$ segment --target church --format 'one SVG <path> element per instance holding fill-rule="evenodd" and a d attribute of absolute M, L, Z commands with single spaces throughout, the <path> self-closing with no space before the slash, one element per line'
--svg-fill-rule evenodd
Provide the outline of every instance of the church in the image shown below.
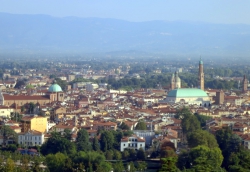
<path fill-rule="evenodd" d="M 176 73 L 172 75 L 171 82 L 171 91 L 169 91 L 167 96 L 166 98 L 166 102 L 173 104 L 174 103 L 193 104 L 202 105 L 202 106 L 206 106 L 210 105 L 210 99 L 206 92 L 204 90 L 204 77 L 203 66 L 203 62 L 200 58 L 199 65 L 199 71 L 198 75 L 199 81 L 198 86 L 199 84 L 199 88 L 181 88 L 181 81 L 179 77 L 177 71 Z"/>
<path fill-rule="evenodd" d="M 20 107 L 28 104 L 31 102 L 35 104 L 44 105 L 48 103 L 54 102 L 56 101 L 63 102 L 64 100 L 64 93 L 59 85 L 58 85 L 55 80 L 54 83 L 49 87 L 48 92 L 44 95 L 39 96 L 25 95 L 18 95 L 0 94 L 0 105 L 1 105 L 14 108 Z"/>

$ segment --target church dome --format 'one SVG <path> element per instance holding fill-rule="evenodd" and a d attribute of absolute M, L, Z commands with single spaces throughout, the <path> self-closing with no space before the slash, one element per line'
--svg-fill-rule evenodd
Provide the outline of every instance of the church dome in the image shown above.
<path fill-rule="evenodd" d="M 178 98 L 183 97 L 208 97 L 208 96 L 206 92 L 200 89 L 194 88 L 179 88 L 181 89 L 176 89 L 172 90 L 168 93 L 167 97 L 175 97 L 177 98 L 180 97 Z"/>
<path fill-rule="evenodd" d="M 54 83 L 49 87 L 48 92 L 62 92 L 62 89 L 58 84 Z"/>

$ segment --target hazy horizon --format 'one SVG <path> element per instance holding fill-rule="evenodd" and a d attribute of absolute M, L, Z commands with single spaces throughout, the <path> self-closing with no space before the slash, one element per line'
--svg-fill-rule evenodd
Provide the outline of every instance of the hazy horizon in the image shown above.
<path fill-rule="evenodd" d="M 118 56 L 123 54 L 132 55 L 175 55 L 182 56 L 197 55 L 218 57 L 231 56 L 248 57 L 250 53 L 250 21 L 246 16 L 250 15 L 248 8 L 250 5 L 250 1 L 244 0 L 238 2 L 230 0 L 223 0 L 219 1 L 213 0 L 200 1 L 196 0 L 184 1 L 178 0 L 174 1 L 166 0 L 161 0 L 154 2 L 147 0 L 143 1 L 134 1 L 130 0 L 126 1 L 117 0 L 97 1 L 72 1 L 60 0 L 48 1 L 50 0 L 36 1 L 29 0 L 17 1 L 13 0 L 5 1 L 0 0 L 1 4 L 0 9 L 0 23 L 2 23 L 0 30 L 0 50 L 1 54 L 8 53 L 19 54 L 97 54 L 99 53 Z"/>
<path fill-rule="evenodd" d="M 188 0 L 190 1 L 177 0 L 173 1 L 169 0 L 149 1 L 151 0 L 138 1 L 126 0 L 128 1 L 117 0 L 95 1 L 89 1 L 85 0 L 79 1 L 55 0 L 54 1 L 46 0 L 41 1 L 25 0 L 20 1 L 12 0 L 5 1 L 1 0 L 0 12 L 4 12 L 14 14 L 43 14 L 58 17 L 65 17 L 70 16 L 88 18 L 88 17 L 107 18 L 111 18 L 129 21 L 133 21 L 138 22 L 158 20 L 171 21 L 186 21 L 203 22 L 227 24 L 250 24 L 250 20 L 245 16 L 250 16 L 249 5 L 250 7 L 250 1 L 246 0 L 239 1 L 227 0 L 223 0 L 219 1 L 215 0 L 207 0 L 203 1 L 195 0 Z"/>

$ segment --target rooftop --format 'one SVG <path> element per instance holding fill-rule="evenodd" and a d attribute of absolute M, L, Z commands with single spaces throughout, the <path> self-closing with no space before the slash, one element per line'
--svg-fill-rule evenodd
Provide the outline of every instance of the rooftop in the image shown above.
<path fill-rule="evenodd" d="M 200 89 L 194 88 L 178 88 L 180 89 L 175 89 L 170 91 L 167 96 L 168 97 L 208 97 L 207 93 L 204 91 Z"/>

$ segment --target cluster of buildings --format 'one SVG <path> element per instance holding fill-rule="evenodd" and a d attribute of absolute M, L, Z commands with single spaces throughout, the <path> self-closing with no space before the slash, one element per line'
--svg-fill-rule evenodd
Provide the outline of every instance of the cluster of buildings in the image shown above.
<path fill-rule="evenodd" d="M 250 108 L 246 76 L 243 80 L 243 90 L 239 93 L 231 91 L 227 92 L 220 90 L 205 90 L 204 83 L 203 61 L 199 60 L 199 83 L 197 88 L 181 88 L 181 80 L 176 72 L 172 75 L 170 90 L 158 89 L 140 89 L 129 92 L 128 91 L 107 89 L 107 84 L 103 84 L 87 83 L 81 87 L 85 89 L 84 91 L 77 86 L 73 87 L 69 86 L 64 90 L 54 81 L 50 80 L 51 85 L 46 85 L 29 90 L 21 90 L 13 92 L 1 92 L 0 97 L 0 116 L 2 119 L 2 126 L 7 125 L 18 134 L 18 144 L 27 146 L 42 145 L 50 136 L 50 132 L 64 132 L 67 128 L 72 134 L 72 141 L 75 141 L 78 131 L 82 128 L 87 130 L 91 139 L 97 136 L 98 129 L 107 130 L 117 130 L 122 124 L 126 124 L 134 134 L 130 137 L 121 138 L 120 149 L 122 151 L 127 148 L 136 150 L 152 146 L 159 150 L 161 143 L 168 141 L 173 143 L 177 149 L 178 143 L 184 141 L 181 124 L 181 119 L 174 118 L 177 109 L 185 106 L 189 107 L 192 112 L 210 116 L 214 119 L 207 122 L 208 129 L 212 132 L 223 126 L 228 125 L 245 140 L 245 145 L 250 147 L 250 136 L 248 137 L 250 115 Z M 145 121 L 147 130 L 134 130 L 140 120 Z M 4 144 L 12 141 L 11 138 L 5 138 L 1 135 L 0 143 Z M 22 115 L 22 119 L 17 120 L 17 113 Z M 75 79 L 73 75 L 69 79 Z"/>

